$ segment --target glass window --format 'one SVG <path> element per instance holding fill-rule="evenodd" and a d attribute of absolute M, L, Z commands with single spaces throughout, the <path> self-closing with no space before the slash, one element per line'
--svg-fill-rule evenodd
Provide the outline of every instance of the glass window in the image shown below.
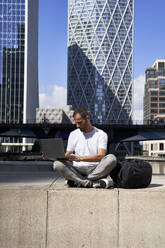
<path fill-rule="evenodd" d="M 155 75 L 155 71 L 154 70 L 150 70 L 149 72 L 148 70 L 148 77 L 152 77 L 151 78 L 153 77 L 154 79 Z"/>
<path fill-rule="evenodd" d="M 165 67 L 165 63 L 163 62 L 159 62 L 158 65 L 158 70 L 164 69 Z"/>
<path fill-rule="evenodd" d="M 159 94 L 161 96 L 165 96 L 165 91 L 160 91 Z"/>
<path fill-rule="evenodd" d="M 161 109 L 160 108 L 159 113 L 165 113 L 165 109 Z"/>
<path fill-rule="evenodd" d="M 165 79 L 160 79 L 159 82 L 159 84 L 165 84 Z"/>
<path fill-rule="evenodd" d="M 151 103 L 151 107 L 157 107 L 159 105 L 156 103 Z"/>
<path fill-rule="evenodd" d="M 155 85 L 156 83 L 156 81 L 149 81 L 150 86 L 151 85 Z"/>
<path fill-rule="evenodd" d="M 158 101 L 158 98 L 156 97 L 151 97 L 151 101 Z"/>
<path fill-rule="evenodd" d="M 155 81 L 150 81 L 149 83 L 149 87 L 152 88 L 156 88 L 157 86 L 157 82 Z"/>
<path fill-rule="evenodd" d="M 156 109 L 151 109 L 151 113 L 158 113 L 158 110 Z"/>
<path fill-rule="evenodd" d="M 164 68 L 159 68 L 158 71 L 158 76 L 165 76 L 165 72 Z"/>
<path fill-rule="evenodd" d="M 160 143 L 159 146 L 159 150 L 163 151 L 164 149 L 164 143 Z"/>
<path fill-rule="evenodd" d="M 161 108 L 165 108 L 165 103 L 160 103 L 159 106 Z"/>
<path fill-rule="evenodd" d="M 160 96 L 159 101 L 163 102 L 161 101 L 165 101 L 165 97 L 161 97 Z"/>
<path fill-rule="evenodd" d="M 151 96 L 158 96 L 158 91 L 151 91 Z"/>

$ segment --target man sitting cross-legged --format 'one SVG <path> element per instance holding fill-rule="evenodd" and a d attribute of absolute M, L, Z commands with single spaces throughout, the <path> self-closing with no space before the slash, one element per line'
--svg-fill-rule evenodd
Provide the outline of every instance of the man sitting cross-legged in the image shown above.
<path fill-rule="evenodd" d="M 75 111 L 73 115 L 77 128 L 77 129 L 71 132 L 68 139 L 68 143 L 66 152 L 65 156 L 69 157 L 69 161 L 65 162 L 55 161 L 53 165 L 54 170 L 62 176 L 67 180 L 69 186 L 77 186 L 77 185 L 89 188 L 93 187 L 96 188 L 109 188 L 109 181 L 107 177 L 111 171 L 115 168 L 117 163 L 116 158 L 113 154 L 106 155 L 107 147 L 107 142 L 108 138 L 105 132 L 95 127 L 91 124 L 89 112 L 83 107 L 78 107 Z"/>

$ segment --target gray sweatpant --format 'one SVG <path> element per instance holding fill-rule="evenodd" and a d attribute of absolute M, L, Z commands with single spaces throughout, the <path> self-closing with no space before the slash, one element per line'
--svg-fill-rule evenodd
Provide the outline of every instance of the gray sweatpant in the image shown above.
<path fill-rule="evenodd" d="M 102 158 L 102 159 L 98 165 L 88 166 L 84 165 L 78 167 L 71 165 L 73 164 L 69 162 L 65 162 L 55 161 L 53 164 L 53 169 L 59 174 L 65 178 L 65 179 L 74 181 L 74 182 L 83 186 L 85 186 L 87 185 L 89 181 L 94 181 L 103 178 L 107 177 L 112 170 L 116 167 L 117 161 L 116 157 L 112 154 L 109 154 Z"/>

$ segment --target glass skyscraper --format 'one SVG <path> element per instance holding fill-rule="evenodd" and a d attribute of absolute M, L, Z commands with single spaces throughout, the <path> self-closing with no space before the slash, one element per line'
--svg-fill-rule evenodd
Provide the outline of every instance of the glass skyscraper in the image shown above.
<path fill-rule="evenodd" d="M 0 0 L 0 123 L 7 123 L 34 122 L 39 101 L 38 98 L 38 0 Z"/>
<path fill-rule="evenodd" d="M 119 122 L 122 123 L 126 123 L 131 121 L 132 111 L 132 97 L 133 75 L 133 35 L 134 13 L 134 0 L 69 0 L 68 7 L 68 90 L 67 103 L 73 106 L 73 109 L 81 105 L 87 108 L 90 112 L 92 121 L 95 123 L 101 123 L 106 124 Z"/>

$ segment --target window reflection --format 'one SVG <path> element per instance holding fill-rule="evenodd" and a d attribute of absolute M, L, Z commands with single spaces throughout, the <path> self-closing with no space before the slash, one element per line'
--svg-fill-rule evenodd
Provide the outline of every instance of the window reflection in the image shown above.
<path fill-rule="evenodd" d="M 23 117 L 23 96 L 24 74 L 24 50 L 25 28 L 25 0 L 20 0 L 4 1 L 0 0 L 0 120 L 4 122 L 13 122 L 21 120 Z"/>

